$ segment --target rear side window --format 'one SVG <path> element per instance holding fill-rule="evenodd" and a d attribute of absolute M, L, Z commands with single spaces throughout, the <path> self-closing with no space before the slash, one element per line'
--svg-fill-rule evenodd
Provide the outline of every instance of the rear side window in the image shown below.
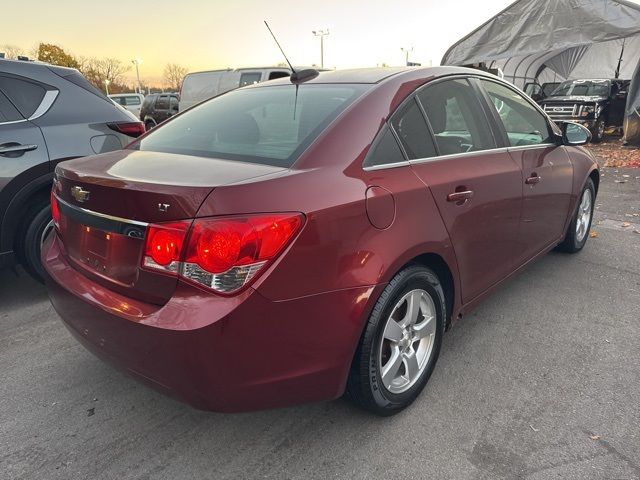
<path fill-rule="evenodd" d="M 372 167 L 396 163 L 406 161 L 397 142 L 391 130 L 385 127 L 377 142 L 370 149 L 363 163 L 363 167 Z"/>
<path fill-rule="evenodd" d="M 260 82 L 261 78 L 261 73 L 242 73 L 240 79 L 239 83 L 239 87 L 242 87 L 248 85 L 252 85 L 252 84 Z"/>
<path fill-rule="evenodd" d="M 480 80 L 502 122 L 507 133 L 510 146 L 522 146 L 548 143 L 552 140 L 548 124 L 544 116 L 519 94 L 513 90 L 497 83 L 484 80 Z"/>
<path fill-rule="evenodd" d="M 392 124 L 400 140 L 409 159 L 429 158 L 437 155 L 435 147 L 425 119 L 416 102 L 413 99 L 406 107 L 392 118 Z"/>
<path fill-rule="evenodd" d="M 494 138 L 481 105 L 473 89 L 466 79 L 456 79 L 440 82 L 429 86 L 418 92 L 418 97 L 424 108 L 432 128 L 440 155 L 456 154 L 495 148 Z"/>
<path fill-rule="evenodd" d="M 22 120 L 23 118 L 18 111 L 14 106 L 7 98 L 4 94 L 0 92 L 0 123 L 5 122 L 9 122 L 13 121 Z"/>
<path fill-rule="evenodd" d="M 158 110 L 165 110 L 169 108 L 169 97 L 165 95 L 163 95 L 159 97 L 158 98 L 155 105 L 155 109 Z"/>
<path fill-rule="evenodd" d="M 334 85 L 304 84 L 299 86 L 287 85 L 231 91 L 191 108 L 150 133 L 132 147 L 147 151 L 178 153 L 288 167 L 292 165 L 302 151 L 318 136 L 321 131 L 370 86 L 361 84 L 339 84 Z"/>
<path fill-rule="evenodd" d="M 9 99 L 22 115 L 26 118 L 31 117 L 41 103 L 46 92 L 45 88 L 32 82 L 11 77 L 0 76 L 0 89 Z"/>

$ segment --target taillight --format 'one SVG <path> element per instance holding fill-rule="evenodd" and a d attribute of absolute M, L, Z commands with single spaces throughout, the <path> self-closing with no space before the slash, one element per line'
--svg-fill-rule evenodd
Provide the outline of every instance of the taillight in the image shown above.
<path fill-rule="evenodd" d="M 160 225 L 150 225 L 146 231 L 145 250 L 143 261 L 143 266 L 174 274 L 178 273 L 181 254 L 189 223 L 183 222 L 176 222 Z"/>
<path fill-rule="evenodd" d="M 51 209 L 52 218 L 55 226 L 58 228 L 60 227 L 60 212 L 59 207 L 56 196 L 55 195 L 53 189 L 52 189 L 50 197 Z"/>
<path fill-rule="evenodd" d="M 136 138 L 145 133 L 145 128 L 143 122 L 115 122 L 113 123 L 109 123 L 107 124 L 109 128 L 117 132 L 127 135 L 131 137 Z"/>
<path fill-rule="evenodd" d="M 143 267 L 168 273 L 178 275 L 188 281 L 219 293 L 233 293 L 248 285 L 268 263 L 279 255 L 302 226 L 303 218 L 301 214 L 271 214 L 269 215 L 252 215 L 240 217 L 225 217 L 195 220 L 187 234 L 188 222 L 177 222 L 168 224 L 152 225 L 147 229 Z"/>

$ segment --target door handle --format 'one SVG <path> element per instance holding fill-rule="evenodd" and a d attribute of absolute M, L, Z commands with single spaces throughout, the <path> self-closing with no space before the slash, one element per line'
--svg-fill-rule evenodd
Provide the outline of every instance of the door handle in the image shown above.
<path fill-rule="evenodd" d="M 38 146 L 34 144 L 28 144 L 24 145 L 12 142 L 6 144 L 0 145 L 0 155 L 7 155 L 30 151 L 34 150 L 38 148 Z"/>
<path fill-rule="evenodd" d="M 458 191 L 447 195 L 447 202 L 454 202 L 461 205 L 465 203 L 473 197 L 474 192 L 470 190 L 463 191 Z"/>
<path fill-rule="evenodd" d="M 542 180 L 542 177 L 541 177 L 534 173 L 533 175 L 529 177 L 525 180 L 525 184 L 530 185 L 534 185 L 538 183 Z"/>

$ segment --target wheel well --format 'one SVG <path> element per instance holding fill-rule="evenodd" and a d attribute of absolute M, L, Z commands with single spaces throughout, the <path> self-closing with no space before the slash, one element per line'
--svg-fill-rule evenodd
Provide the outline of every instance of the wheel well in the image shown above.
<path fill-rule="evenodd" d="M 600 176 L 598 169 L 594 169 L 589 175 L 593 182 L 594 183 L 595 193 L 597 196 L 599 186 Z"/>
<path fill-rule="evenodd" d="M 22 239 L 20 238 L 24 232 L 26 222 L 30 220 L 30 213 L 33 206 L 43 203 L 48 203 L 51 189 L 49 183 L 47 183 L 30 194 L 26 201 L 26 208 L 24 211 L 24 217 L 19 221 L 14 233 L 13 245 L 14 251 L 19 251 L 18 245 L 19 245 Z"/>
<path fill-rule="evenodd" d="M 448 265 L 440 255 L 432 253 L 426 253 L 412 259 L 409 263 L 412 264 L 420 264 L 433 270 L 440 280 L 445 296 L 447 310 L 446 327 L 448 329 L 451 323 L 453 312 L 455 288 L 452 274 Z"/>

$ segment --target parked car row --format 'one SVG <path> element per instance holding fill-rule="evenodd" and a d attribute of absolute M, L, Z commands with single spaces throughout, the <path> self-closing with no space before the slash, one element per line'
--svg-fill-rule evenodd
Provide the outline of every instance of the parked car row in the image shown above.
<path fill-rule="evenodd" d="M 435 367 L 445 330 L 509 276 L 552 248 L 578 253 L 587 241 L 600 178 L 594 157 L 578 146 L 589 141 L 590 131 L 574 122 L 556 125 L 538 105 L 516 88 L 494 76 L 465 68 L 440 67 L 307 72 L 301 79 L 281 79 L 240 88 L 201 103 L 164 122 L 122 150 L 56 164 L 51 195 L 54 229 L 45 234 L 42 257 L 52 304 L 73 335 L 91 351 L 156 388 L 200 408 L 223 411 L 259 409 L 337 398 L 345 393 L 360 406 L 379 415 L 391 415 L 408 406 L 421 393 Z"/>

